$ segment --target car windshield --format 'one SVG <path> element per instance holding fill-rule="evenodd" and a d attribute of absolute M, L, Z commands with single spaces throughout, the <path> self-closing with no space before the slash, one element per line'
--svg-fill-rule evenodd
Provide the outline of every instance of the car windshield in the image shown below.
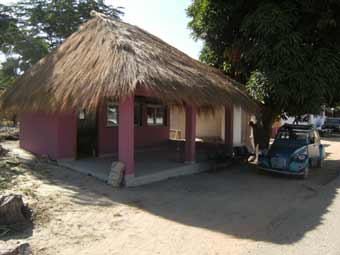
<path fill-rule="evenodd" d="M 281 130 L 283 131 L 279 131 L 276 137 L 276 141 L 284 141 L 292 143 L 301 144 L 307 144 L 309 139 L 309 135 L 308 132 L 305 132 L 297 130 Z"/>

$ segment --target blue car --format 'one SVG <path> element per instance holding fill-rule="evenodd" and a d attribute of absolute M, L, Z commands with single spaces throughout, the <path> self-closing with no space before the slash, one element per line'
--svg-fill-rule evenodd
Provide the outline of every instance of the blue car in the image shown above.
<path fill-rule="evenodd" d="M 263 155 L 259 156 L 259 161 L 258 165 L 260 169 L 273 172 L 285 174 L 301 176 L 303 178 L 307 178 L 310 171 L 310 167 L 322 167 L 322 164 L 325 157 L 325 152 L 324 147 L 321 143 L 320 137 L 318 132 L 312 125 L 288 125 L 286 124 L 279 129 L 275 139 L 268 152 L 267 155 Z"/>

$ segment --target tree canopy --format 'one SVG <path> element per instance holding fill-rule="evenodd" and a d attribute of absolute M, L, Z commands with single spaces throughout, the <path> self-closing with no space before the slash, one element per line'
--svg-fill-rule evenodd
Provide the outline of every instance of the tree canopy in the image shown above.
<path fill-rule="evenodd" d="M 57 46 L 62 43 L 64 39 L 78 29 L 79 25 L 90 19 L 90 12 L 94 10 L 117 19 L 123 14 L 121 10 L 105 4 L 103 0 L 24 0 L 8 6 L 0 4 L 0 51 L 5 55 L 6 59 L 4 63 L 1 63 L 0 74 L 0 89 L 10 85 L 13 80 L 21 73 L 40 59 Z"/>
<path fill-rule="evenodd" d="M 294 115 L 320 112 L 322 105 L 334 105 L 340 102 L 340 0 L 335 0 L 194 0 L 187 10 L 188 15 L 191 19 L 189 26 L 192 30 L 193 37 L 203 40 L 205 44 L 200 56 L 200 60 L 222 70 L 234 78 L 246 84 L 250 95 L 264 105 L 268 122 L 272 121 L 275 117 L 284 112 Z"/>

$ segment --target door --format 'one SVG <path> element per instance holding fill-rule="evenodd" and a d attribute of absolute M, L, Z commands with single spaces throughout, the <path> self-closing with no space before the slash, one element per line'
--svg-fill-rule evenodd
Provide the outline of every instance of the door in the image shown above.
<path fill-rule="evenodd" d="M 97 115 L 94 113 L 90 114 L 83 110 L 78 113 L 77 126 L 77 157 L 78 159 L 83 158 L 93 157 L 97 156 Z"/>

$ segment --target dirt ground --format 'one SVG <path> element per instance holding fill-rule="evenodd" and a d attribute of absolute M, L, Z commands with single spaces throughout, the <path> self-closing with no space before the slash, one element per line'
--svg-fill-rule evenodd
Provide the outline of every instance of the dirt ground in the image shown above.
<path fill-rule="evenodd" d="M 84 176 L 66 169 L 40 162 L 34 162 L 26 166 L 13 164 L 13 156 L 8 159 L 2 159 L 3 166 L 0 170 L 0 192 L 5 193 L 13 192 L 23 194 L 25 200 L 34 208 L 34 228 L 30 228 L 20 234 L 6 233 L 0 228 L 0 245 L 22 242 L 29 242 L 36 254 L 101 254 L 130 254 L 147 255 L 160 254 L 164 255 L 177 254 L 189 255 L 264 254 L 307 254 L 340 255 L 340 240 L 337 233 L 340 228 L 340 177 L 340 138 L 328 138 L 323 141 L 326 145 L 327 159 L 323 169 L 312 169 L 309 180 L 302 180 L 270 174 L 259 174 L 250 166 L 235 166 L 219 172 L 199 174 L 170 180 L 140 187 L 117 190 L 91 177 Z"/>

